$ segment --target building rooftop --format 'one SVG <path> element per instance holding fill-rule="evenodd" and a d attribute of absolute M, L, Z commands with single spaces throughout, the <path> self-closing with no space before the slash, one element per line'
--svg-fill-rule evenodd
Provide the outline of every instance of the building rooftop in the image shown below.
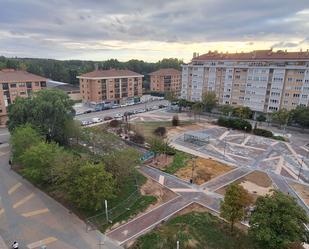
<path fill-rule="evenodd" d="M 0 71 L 0 83 L 5 83 L 24 82 L 43 81 L 47 81 L 47 79 L 43 77 L 20 70 L 8 69 L 3 69 L 1 70 Z"/>
<path fill-rule="evenodd" d="M 168 68 L 164 69 L 160 69 L 151 73 L 149 73 L 149 75 L 154 76 L 159 76 L 163 75 L 161 76 L 168 75 L 181 75 L 181 71 L 177 70 L 173 68 Z"/>
<path fill-rule="evenodd" d="M 243 60 L 247 61 L 258 60 L 309 60 L 309 52 L 308 50 L 304 52 L 303 51 L 295 52 L 289 52 L 281 50 L 277 51 L 267 50 L 256 50 L 251 52 L 231 53 L 220 53 L 216 51 L 210 51 L 206 54 L 201 55 L 196 57 L 191 60 L 194 61 L 206 61 L 211 60 L 209 61 L 218 60 Z"/>
<path fill-rule="evenodd" d="M 129 70 L 123 69 L 125 70 L 115 69 L 111 69 L 107 70 L 97 70 L 87 73 L 81 75 L 76 78 L 108 78 L 125 77 L 142 77 L 144 76 L 140 74 Z"/>
<path fill-rule="evenodd" d="M 53 88 L 59 89 L 66 92 L 79 91 L 80 91 L 79 87 L 71 84 L 63 84 L 61 85 L 56 86 Z"/>

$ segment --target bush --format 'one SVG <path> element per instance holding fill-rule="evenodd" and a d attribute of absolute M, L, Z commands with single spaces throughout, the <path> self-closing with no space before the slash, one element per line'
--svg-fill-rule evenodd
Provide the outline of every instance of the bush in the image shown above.
<path fill-rule="evenodd" d="M 250 132 L 252 130 L 252 126 L 248 121 L 240 119 L 236 119 L 220 117 L 217 122 L 218 125 L 226 127 L 241 130 L 245 130 L 243 131 Z"/>
<path fill-rule="evenodd" d="M 263 115 L 259 115 L 256 120 L 260 122 L 265 122 L 266 121 L 266 117 Z"/>
<path fill-rule="evenodd" d="M 174 115 L 172 121 L 172 125 L 174 126 L 178 126 L 179 124 L 179 119 L 178 115 Z"/>
<path fill-rule="evenodd" d="M 145 140 L 144 136 L 143 135 L 139 133 L 135 133 L 135 134 L 130 136 L 130 140 L 135 143 L 140 144 L 144 144 Z"/>
<path fill-rule="evenodd" d="M 272 136 L 272 138 L 277 140 L 282 141 L 288 142 L 289 140 L 286 138 L 282 136 Z"/>
<path fill-rule="evenodd" d="M 119 126 L 120 125 L 120 121 L 116 120 L 111 120 L 109 124 L 109 126 L 115 128 Z"/>
<path fill-rule="evenodd" d="M 262 129 L 257 128 L 253 130 L 253 134 L 256 135 L 266 137 L 273 137 L 273 133 L 271 131 L 263 129 Z"/>
<path fill-rule="evenodd" d="M 166 135 L 166 128 L 164 127 L 158 127 L 154 130 L 154 134 L 158 136 L 163 137 Z"/>

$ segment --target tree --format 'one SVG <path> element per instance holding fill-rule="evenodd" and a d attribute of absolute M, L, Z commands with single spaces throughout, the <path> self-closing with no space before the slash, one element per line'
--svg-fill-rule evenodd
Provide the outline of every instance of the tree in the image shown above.
<path fill-rule="evenodd" d="M 102 163 L 96 164 L 89 162 L 85 163 L 75 170 L 77 171 L 72 178 L 72 180 L 68 185 L 67 189 L 70 200 L 77 205 L 77 207 L 88 210 L 92 210 L 92 211 L 100 209 L 103 207 L 104 200 L 113 197 L 113 194 L 115 186 L 115 182 L 112 174 L 107 172 L 103 164 Z"/>
<path fill-rule="evenodd" d="M 266 121 L 266 117 L 264 115 L 260 114 L 257 118 L 256 120 L 259 122 L 265 122 Z"/>
<path fill-rule="evenodd" d="M 24 152 L 21 158 L 21 162 L 24 168 L 23 170 L 24 174 L 30 178 L 33 181 L 38 184 L 44 184 L 52 182 L 52 172 L 55 160 L 56 157 L 60 157 L 64 153 L 65 153 L 63 148 L 59 146 L 55 143 L 49 143 L 41 142 L 32 146 Z"/>
<path fill-rule="evenodd" d="M 11 132 L 17 127 L 24 124 L 29 123 L 42 134 L 46 136 L 50 136 L 51 139 L 62 144 L 66 143 L 65 125 L 67 121 L 73 119 L 73 101 L 69 99 L 68 95 L 62 91 L 57 89 L 50 89 L 46 90 L 41 90 L 33 93 L 32 97 L 22 98 L 17 97 L 14 103 L 10 105 L 8 115 L 9 118 L 8 127 Z"/>
<path fill-rule="evenodd" d="M 103 162 L 105 163 L 106 169 L 109 172 L 113 175 L 117 183 L 117 185 L 120 185 L 124 183 L 127 178 L 131 175 L 140 157 L 140 155 L 138 151 L 132 148 L 128 148 L 128 149 L 119 150 L 115 150 L 107 155 L 103 157 Z"/>
<path fill-rule="evenodd" d="M 251 118 L 252 114 L 252 112 L 250 108 L 248 107 L 238 107 L 233 110 L 233 115 L 240 118 L 241 119 L 247 119 Z"/>
<path fill-rule="evenodd" d="M 296 123 L 297 124 L 298 124 L 304 128 L 308 128 L 309 126 L 309 107 L 304 107 L 298 106 L 296 109 L 291 111 L 290 116 L 291 121 Z"/>
<path fill-rule="evenodd" d="M 66 136 L 65 140 L 74 139 L 75 139 L 76 143 L 77 145 L 80 139 L 82 135 L 81 125 L 79 121 L 78 120 L 74 120 L 68 119 L 65 123 L 64 129 L 64 133 Z"/>
<path fill-rule="evenodd" d="M 164 137 L 166 135 L 167 131 L 165 127 L 159 126 L 161 127 L 157 127 L 154 131 L 154 134 L 160 137 Z"/>
<path fill-rule="evenodd" d="M 263 197 L 258 197 L 255 209 L 252 213 L 251 218 L 249 223 L 250 225 L 249 233 L 255 241 L 257 241 L 261 248 L 278 249 L 278 248 L 283 249 L 288 248 L 295 242 L 299 243 L 301 242 L 309 242 L 309 234 L 305 226 L 309 220 L 305 212 L 297 203 L 295 199 L 278 191 L 273 191 L 272 195 L 267 195 Z"/>
<path fill-rule="evenodd" d="M 177 99 L 174 93 L 175 92 L 166 92 L 164 97 L 166 97 L 164 98 L 170 102 L 172 102 L 176 100 Z"/>
<path fill-rule="evenodd" d="M 172 125 L 174 126 L 178 126 L 180 121 L 179 122 L 179 118 L 178 115 L 174 115 L 172 119 Z"/>
<path fill-rule="evenodd" d="M 193 114 L 194 112 L 194 117 L 196 117 L 196 115 L 199 115 L 199 118 L 203 110 L 203 104 L 201 102 L 197 102 L 193 104 L 192 108 Z"/>
<path fill-rule="evenodd" d="M 285 126 L 288 122 L 290 116 L 290 112 L 284 108 L 280 109 L 279 111 L 272 113 L 272 121 L 279 124 L 281 126 L 279 127 Z"/>
<path fill-rule="evenodd" d="M 233 106 L 226 104 L 224 105 L 223 105 L 219 107 L 220 112 L 222 112 L 222 114 L 228 116 L 232 114 L 234 109 Z"/>
<path fill-rule="evenodd" d="M 137 132 L 134 133 L 134 134 L 130 136 L 130 140 L 134 142 L 135 143 L 140 144 L 144 144 L 145 140 L 145 138 L 141 133 Z"/>
<path fill-rule="evenodd" d="M 211 112 L 214 107 L 216 106 L 217 102 L 217 100 L 215 92 L 207 92 L 203 95 L 202 100 L 202 102 L 204 107 L 207 112 Z"/>
<path fill-rule="evenodd" d="M 225 219 L 230 222 L 231 233 L 232 231 L 233 233 L 234 224 L 244 219 L 246 214 L 246 210 L 252 202 L 252 198 L 249 194 L 241 185 L 235 184 L 231 184 L 227 189 L 224 197 L 224 201 L 221 202 L 220 211 L 220 215 Z"/>
<path fill-rule="evenodd" d="M 30 147 L 39 143 L 43 140 L 39 133 L 28 124 L 27 124 L 16 128 L 13 132 L 10 141 L 12 148 L 13 155 L 14 161 L 19 162 L 20 162 L 21 157 L 26 150 L 30 148 Z"/>

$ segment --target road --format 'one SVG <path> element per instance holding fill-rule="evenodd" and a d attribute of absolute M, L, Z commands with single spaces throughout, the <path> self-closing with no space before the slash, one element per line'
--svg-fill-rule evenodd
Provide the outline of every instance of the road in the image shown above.
<path fill-rule="evenodd" d="M 91 121 L 92 118 L 99 118 L 103 119 L 108 116 L 110 117 L 114 117 L 117 113 L 124 114 L 125 112 L 132 111 L 141 109 L 150 108 L 156 106 L 163 105 L 167 105 L 169 102 L 166 100 L 159 100 L 157 101 L 153 101 L 145 103 L 129 106 L 118 108 L 101 111 L 97 112 L 93 112 L 85 114 L 75 116 L 76 121 L 77 120 L 84 121 Z"/>
<path fill-rule="evenodd" d="M 9 168 L 8 161 L 10 154 L 10 148 L 6 142 L 9 138 L 6 129 L 0 129 L 0 140 L 3 144 L 0 145 L 0 235 L 9 246 L 15 240 L 19 241 L 21 249 L 38 249 L 42 244 L 46 244 L 47 248 L 60 249 L 120 249 L 118 245 L 109 239 L 100 248 L 98 244 L 107 237 L 96 231 L 91 231 L 87 232 L 85 223 L 56 201 L 35 187 Z"/>

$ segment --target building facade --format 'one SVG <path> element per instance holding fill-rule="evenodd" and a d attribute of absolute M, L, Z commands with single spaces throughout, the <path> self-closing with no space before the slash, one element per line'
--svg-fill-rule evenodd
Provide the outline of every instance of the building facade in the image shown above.
<path fill-rule="evenodd" d="M 108 70 L 98 70 L 91 72 L 78 76 L 80 83 L 80 91 L 82 98 L 83 102 L 88 103 L 93 102 L 98 103 L 109 102 L 118 103 L 122 103 L 126 101 L 135 97 L 142 96 L 142 83 L 143 75 L 137 73 L 129 70 L 121 70 L 112 69 Z"/>
<path fill-rule="evenodd" d="M 181 72 L 178 70 L 171 68 L 167 68 L 169 69 L 160 69 L 156 71 L 149 74 L 150 76 L 150 90 L 154 92 L 171 92 L 176 95 L 174 96 L 178 96 L 180 95 L 181 85 Z"/>
<path fill-rule="evenodd" d="M 290 110 L 295 108 L 299 105 L 304 106 L 309 106 L 309 51 L 291 52 L 284 51 L 260 50 L 246 53 L 226 53 L 210 52 L 200 56 L 194 57 L 190 63 L 186 65 L 182 65 L 182 81 L 181 98 L 193 101 L 201 101 L 203 94 L 207 92 L 214 92 L 216 93 L 219 104 L 229 104 L 235 106 L 246 106 L 257 112 L 272 112 L 284 108 Z"/>
<path fill-rule="evenodd" d="M 33 92 L 46 88 L 46 83 L 47 79 L 43 77 L 29 73 L 25 71 L 10 69 L 2 69 L 0 72 L 0 123 L 3 124 L 7 121 L 7 106 L 13 103 L 16 97 L 27 97 Z"/>

